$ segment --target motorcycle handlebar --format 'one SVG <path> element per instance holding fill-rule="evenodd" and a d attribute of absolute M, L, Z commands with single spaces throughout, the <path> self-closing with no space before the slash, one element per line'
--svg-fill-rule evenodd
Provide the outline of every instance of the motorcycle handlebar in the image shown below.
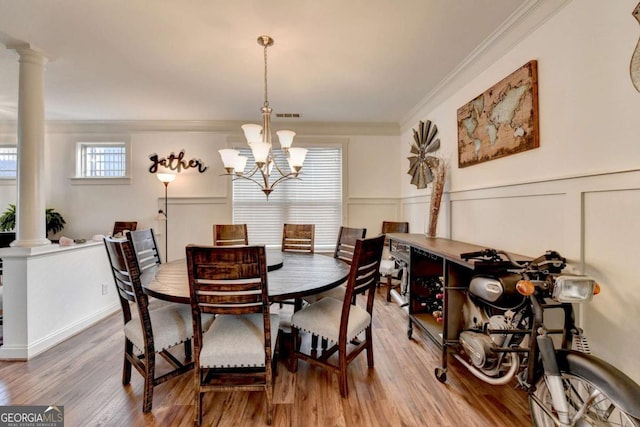
<path fill-rule="evenodd" d="M 493 249 L 483 249 L 485 250 L 478 251 L 474 251 L 460 254 L 460 257 L 465 260 L 467 260 L 473 258 L 493 258 L 497 256 L 497 251 Z"/>
<path fill-rule="evenodd" d="M 522 268 L 526 267 L 526 263 L 521 264 L 515 260 L 505 251 L 488 248 L 480 251 L 474 251 L 460 254 L 460 257 L 466 261 L 473 258 L 484 258 L 490 261 L 502 261 L 504 260 L 501 255 L 516 268 Z"/>

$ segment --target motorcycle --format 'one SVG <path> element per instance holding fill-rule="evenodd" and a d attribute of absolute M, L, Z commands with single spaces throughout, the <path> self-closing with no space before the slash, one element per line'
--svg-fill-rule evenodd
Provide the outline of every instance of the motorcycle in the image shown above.
<path fill-rule="evenodd" d="M 463 305 L 461 330 L 458 339 L 448 343 L 442 367 L 436 368 L 435 375 L 440 382 L 446 382 L 446 357 L 447 351 L 476 377 L 490 384 L 500 385 L 509 383 L 515 378 L 519 387 L 527 391 L 532 421 L 535 426 L 640 426 L 640 386 L 614 366 L 590 354 L 587 341 L 581 329 L 575 325 L 573 304 L 587 303 L 599 292 L 600 286 L 588 276 L 562 274 L 567 260 L 555 251 L 547 251 L 544 255 L 527 262 L 514 260 L 508 253 L 490 248 L 481 251 L 461 254 L 461 258 L 474 261 L 474 269 Z M 560 310 L 564 315 L 564 325 L 560 328 L 552 328 L 545 324 L 545 311 Z"/>

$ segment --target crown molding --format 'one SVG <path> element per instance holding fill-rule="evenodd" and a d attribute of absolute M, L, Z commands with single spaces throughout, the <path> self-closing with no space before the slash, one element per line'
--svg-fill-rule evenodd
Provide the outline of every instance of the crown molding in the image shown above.
<path fill-rule="evenodd" d="M 415 106 L 400 122 L 401 133 L 408 130 L 418 121 L 423 119 L 424 113 L 432 110 L 503 56 L 521 41 L 540 27 L 573 0 L 528 0 L 520 7 L 474 50 L 446 77 Z"/>
<path fill-rule="evenodd" d="M 205 132 L 236 133 L 241 134 L 241 125 L 245 123 L 241 121 L 191 120 L 158 120 L 126 121 L 71 121 L 51 120 L 46 122 L 46 131 L 50 133 L 83 133 L 87 134 L 96 133 L 102 134 L 117 133 L 158 132 Z M 295 123 L 289 122 L 273 122 L 274 128 L 285 128 L 293 130 L 299 134 L 316 135 L 358 135 L 381 136 L 398 136 L 400 132 L 399 123 L 381 122 L 299 122 Z M 7 128 L 15 128 L 15 124 L 9 124 Z M 2 122 L 0 122 L 0 129 L 3 129 Z"/>

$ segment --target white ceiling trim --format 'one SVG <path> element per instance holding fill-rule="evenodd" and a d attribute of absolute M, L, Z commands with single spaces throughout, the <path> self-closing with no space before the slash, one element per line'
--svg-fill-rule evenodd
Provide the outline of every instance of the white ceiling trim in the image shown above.
<path fill-rule="evenodd" d="M 192 120 L 178 121 L 164 120 L 152 121 L 148 120 L 134 121 L 46 121 L 46 133 L 83 133 L 87 134 L 98 133 L 176 132 L 198 132 L 231 133 L 241 134 L 241 125 L 245 123 L 241 121 Z M 305 135 L 354 135 L 377 136 L 397 136 L 401 133 L 397 123 L 379 122 L 294 122 L 273 122 L 273 128 L 286 128 Z M 15 123 L 0 122 L 0 130 L 8 129 L 15 129 Z"/>
<path fill-rule="evenodd" d="M 529 0 L 518 9 L 482 43 L 475 49 L 446 77 L 413 108 L 399 124 L 401 132 L 405 132 L 416 124 L 419 120 L 423 120 L 422 113 L 434 109 L 445 99 L 449 97 L 465 84 L 474 76 L 485 70 L 488 65 L 494 62 L 505 54 L 523 39 L 541 26 L 573 0 Z"/>

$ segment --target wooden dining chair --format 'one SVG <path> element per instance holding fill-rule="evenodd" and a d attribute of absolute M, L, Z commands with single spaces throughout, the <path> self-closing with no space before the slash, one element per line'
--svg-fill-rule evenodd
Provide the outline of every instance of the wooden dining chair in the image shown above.
<path fill-rule="evenodd" d="M 121 234 L 125 231 L 131 231 L 136 230 L 137 226 L 137 221 L 116 221 L 114 224 L 113 230 L 111 235 L 115 237 L 119 234 Z"/>
<path fill-rule="evenodd" d="M 283 229 L 281 249 L 284 252 L 293 252 L 314 253 L 315 224 L 284 224 Z"/>
<path fill-rule="evenodd" d="M 162 262 L 153 229 L 149 228 L 147 229 L 135 230 L 127 233 L 127 239 L 132 243 L 134 252 L 137 260 L 141 275 L 141 282 L 144 285 L 154 279 L 156 273 Z M 164 304 L 167 302 L 153 297 L 148 297 L 150 309 L 152 309 Z"/>
<path fill-rule="evenodd" d="M 212 391 L 264 391 L 266 400 L 266 422 L 271 425 L 273 414 L 273 379 L 276 365 L 277 333 L 271 334 L 272 329 L 278 331 L 278 315 L 269 313 L 266 257 L 264 246 L 219 247 L 188 245 L 186 251 L 194 334 L 195 382 L 195 425 L 202 425 L 203 394 Z M 206 313 L 216 314 L 216 319 L 210 329 L 203 333 L 200 317 Z"/>
<path fill-rule="evenodd" d="M 391 299 L 391 290 L 399 285 L 399 281 L 402 279 L 403 269 L 399 268 L 395 260 L 393 260 L 390 253 L 389 240 L 386 236 L 387 233 L 409 233 L 409 223 L 405 222 L 383 221 L 381 233 L 385 235 L 385 244 L 382 257 L 380 269 L 380 277 L 378 285 L 382 285 L 383 284 L 387 286 L 387 292 L 386 299 L 389 303 Z"/>
<path fill-rule="evenodd" d="M 338 235 L 336 246 L 334 252 L 334 257 L 350 265 L 354 254 L 355 245 L 357 240 L 365 238 L 366 234 L 366 228 L 356 228 L 341 226 Z M 303 299 L 308 303 L 313 303 L 325 297 L 333 297 L 339 299 L 344 298 L 345 292 L 345 285 L 341 285 L 324 292 L 313 295 L 307 296 Z M 316 339 L 314 339 L 315 344 Z"/>
<path fill-rule="evenodd" d="M 134 230 L 130 231 L 127 235 L 127 239 L 132 242 L 137 261 L 142 274 L 144 274 L 148 271 L 154 273 L 157 268 L 161 263 L 160 255 L 153 229 L 147 228 L 148 229 Z"/>
<path fill-rule="evenodd" d="M 338 259 L 350 265 L 354 254 L 355 245 L 357 240 L 365 238 L 366 234 L 366 228 L 358 228 L 341 226 L 338 235 L 336 246 L 334 252 L 334 258 Z M 304 302 L 311 304 L 318 301 L 323 298 L 328 297 L 339 299 L 344 299 L 346 291 L 346 283 L 317 294 L 308 296 L 304 298 Z M 317 349 L 318 340 L 318 336 L 314 334 L 312 337 L 312 350 Z M 326 340 L 322 340 L 322 348 L 326 348 L 327 344 Z"/>
<path fill-rule="evenodd" d="M 340 395 L 345 398 L 348 394 L 347 369 L 350 362 L 365 349 L 367 353 L 367 365 L 372 369 L 374 365 L 372 338 L 372 316 L 376 285 L 379 274 L 379 267 L 384 241 L 384 235 L 367 239 L 358 239 L 355 244 L 352 261 L 344 298 L 340 300 L 330 297 L 324 298 L 294 313 L 291 320 L 294 343 L 293 372 L 297 371 L 298 359 L 303 360 L 309 363 L 339 374 Z M 319 353 L 312 351 L 304 354 L 299 344 L 300 331 L 305 331 L 334 343 L 331 347 Z M 360 294 L 366 294 L 366 301 L 364 307 L 359 306 L 355 297 Z M 364 340 L 358 340 L 358 335 L 365 331 Z M 337 352 L 337 360 L 330 357 Z M 357 341 L 357 345 L 349 344 Z"/>
<path fill-rule="evenodd" d="M 339 233 L 334 253 L 334 257 L 339 259 L 349 264 L 350 264 L 354 254 L 354 250 L 357 239 L 365 238 L 366 234 L 366 228 L 354 228 L 341 226 Z"/>
<path fill-rule="evenodd" d="M 247 224 L 215 224 L 213 227 L 213 238 L 214 246 L 248 245 L 248 241 Z"/>
<path fill-rule="evenodd" d="M 123 374 L 122 381 L 124 385 L 129 384 L 131 377 L 131 366 L 135 367 L 144 379 L 143 412 L 149 412 L 152 408 L 154 387 L 193 368 L 194 364 L 191 360 L 192 319 L 190 307 L 185 304 L 168 304 L 154 310 L 149 310 L 147 295 L 143 293 L 140 269 L 137 262 L 132 243 L 127 240 L 105 237 L 104 241 L 114 280 L 121 305 L 124 322 L 124 330 L 125 340 Z M 156 377 L 156 353 L 163 358 L 174 368 Z M 168 350 L 172 348 L 184 343 L 185 360 L 181 361 Z M 137 315 L 132 314 L 130 302 L 137 308 Z M 210 316 L 204 327 L 208 328 L 212 320 Z"/>

